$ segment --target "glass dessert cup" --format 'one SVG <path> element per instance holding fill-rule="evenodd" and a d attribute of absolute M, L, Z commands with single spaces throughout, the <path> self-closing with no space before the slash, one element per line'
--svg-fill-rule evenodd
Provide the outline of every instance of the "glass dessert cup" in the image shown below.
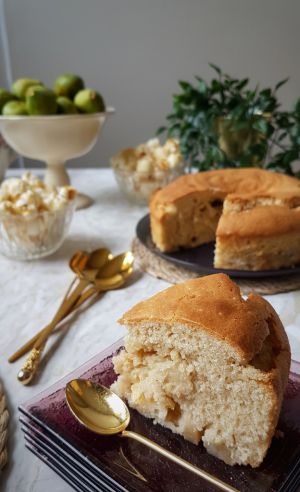
<path fill-rule="evenodd" d="M 124 167 L 117 167 L 112 165 L 116 180 L 120 189 L 130 202 L 140 205 L 147 205 L 151 196 L 156 190 L 165 186 L 177 178 L 185 173 L 185 163 L 181 163 L 181 165 L 163 170 L 161 169 L 157 169 L 147 172 L 141 172 L 136 170 L 131 170 Z"/>
<path fill-rule="evenodd" d="M 10 258 L 20 260 L 30 260 L 45 257 L 50 255 L 59 249 L 67 235 L 72 219 L 76 203 L 75 199 L 64 206 L 56 210 L 36 212 L 27 215 L 17 214 L 1 211 L 0 214 L 0 253 Z"/>
<path fill-rule="evenodd" d="M 79 157 L 90 151 L 95 144 L 100 134 L 107 117 L 114 113 L 114 108 L 108 108 L 104 113 L 39 116 L 0 116 L 0 130 L 7 143 L 17 152 L 25 157 L 44 161 L 47 166 L 45 176 L 45 184 L 52 186 L 64 186 L 70 184 L 70 179 L 65 167 L 65 162 L 70 159 Z M 91 205 L 92 201 L 90 197 L 79 193 L 76 200 L 76 208 L 85 208 Z"/>

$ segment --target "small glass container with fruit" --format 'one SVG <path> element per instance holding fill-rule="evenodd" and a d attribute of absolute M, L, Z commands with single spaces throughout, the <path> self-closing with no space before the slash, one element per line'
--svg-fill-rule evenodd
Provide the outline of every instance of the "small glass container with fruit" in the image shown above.
<path fill-rule="evenodd" d="M 168 139 L 162 146 L 158 139 L 154 138 L 145 143 L 139 145 L 135 148 L 124 149 L 111 159 L 111 164 L 114 171 L 117 182 L 122 192 L 132 201 L 138 204 L 146 205 L 153 192 L 169 183 L 184 173 L 185 169 L 185 164 L 180 149 L 178 140 L 172 139 Z"/>
<path fill-rule="evenodd" d="M 0 188 L 0 252 L 8 257 L 21 260 L 35 259 L 50 255 L 60 247 L 67 234 L 75 208 L 76 191 L 72 187 L 68 186 L 57 188 L 48 186 L 32 174 L 27 172 L 20 178 L 11 178 L 4 181 Z"/>
<path fill-rule="evenodd" d="M 63 74 L 54 81 L 53 89 L 46 88 L 43 83 L 36 79 L 19 79 L 14 82 L 10 91 L 0 88 L 0 130 L 8 144 L 18 153 L 26 157 L 45 161 L 47 165 L 45 181 L 48 185 L 62 186 L 70 184 L 70 180 L 65 168 L 65 161 L 85 154 L 93 147 L 97 140 L 106 118 L 114 112 L 113 108 L 107 107 L 100 93 L 93 89 L 85 88 L 83 78 L 72 74 Z M 82 208 L 91 204 L 91 199 L 80 193 L 77 197 L 77 208 Z"/>

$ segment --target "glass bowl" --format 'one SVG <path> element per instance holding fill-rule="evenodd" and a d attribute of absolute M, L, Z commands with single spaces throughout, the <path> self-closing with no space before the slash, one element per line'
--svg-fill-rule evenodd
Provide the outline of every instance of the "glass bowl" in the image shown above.
<path fill-rule="evenodd" d="M 50 255 L 60 248 L 68 232 L 75 208 L 75 200 L 72 200 L 59 210 L 38 212 L 26 215 L 15 215 L 8 212 L 0 212 L 0 252 L 8 257 L 19 260 L 28 260 L 41 258 Z"/>
<path fill-rule="evenodd" d="M 135 169 L 133 170 L 123 167 L 117 167 L 112 165 L 116 180 L 122 193 L 133 203 L 141 205 L 147 205 L 152 194 L 156 190 L 165 186 L 177 178 L 185 173 L 185 165 L 184 163 L 174 168 L 169 168 L 165 170 L 160 169 L 156 169 L 149 172 L 140 172 Z"/>

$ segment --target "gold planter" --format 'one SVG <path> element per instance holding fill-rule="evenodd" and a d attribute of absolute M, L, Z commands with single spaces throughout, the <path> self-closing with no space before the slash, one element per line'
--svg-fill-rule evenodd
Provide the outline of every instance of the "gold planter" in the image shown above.
<path fill-rule="evenodd" d="M 253 129 L 251 124 L 249 121 L 249 128 L 245 128 L 238 130 L 234 130 L 231 120 L 224 117 L 217 118 L 216 126 L 216 130 L 218 134 L 218 141 L 220 149 L 224 152 L 229 160 L 233 161 L 238 161 L 240 157 L 249 147 L 259 143 L 266 137 L 259 131 Z M 258 164 L 258 157 L 254 155 L 249 159 L 249 164 Z"/>

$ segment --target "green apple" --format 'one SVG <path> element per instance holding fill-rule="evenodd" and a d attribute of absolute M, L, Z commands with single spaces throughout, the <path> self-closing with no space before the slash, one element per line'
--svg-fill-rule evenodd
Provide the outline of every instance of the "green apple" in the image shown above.
<path fill-rule="evenodd" d="M 11 100 L 5 104 L 2 110 L 2 114 L 5 116 L 11 116 L 28 115 L 28 114 L 25 103 L 23 101 Z"/>
<path fill-rule="evenodd" d="M 36 85 L 43 86 L 43 84 L 40 80 L 32 79 L 22 78 L 15 81 L 12 86 L 12 93 L 19 98 L 24 99 L 29 88 Z"/>
<path fill-rule="evenodd" d="M 84 113 L 92 113 L 101 112 L 105 111 L 105 104 L 103 99 L 101 95 L 96 91 L 92 89 L 85 89 L 78 92 L 75 97 L 74 102 L 78 110 Z"/>
<path fill-rule="evenodd" d="M 16 98 L 12 93 L 3 88 L 0 88 L 0 112 L 2 112 L 4 105 L 8 102 L 12 100 L 15 100 Z"/>
<path fill-rule="evenodd" d="M 59 98 L 58 96 L 56 100 L 57 104 L 57 112 L 60 114 L 74 114 L 78 113 L 78 112 L 73 102 L 68 98 L 64 96 L 60 96 Z"/>
<path fill-rule="evenodd" d="M 36 86 L 31 88 L 27 93 L 26 98 L 26 107 L 29 115 L 48 115 L 55 114 L 57 110 L 56 96 L 53 91 L 44 87 Z"/>
<path fill-rule="evenodd" d="M 57 96 L 64 96 L 73 99 L 76 93 L 84 88 L 84 83 L 81 77 L 78 76 L 78 75 L 66 73 L 68 74 L 63 74 L 56 78 L 53 88 L 54 91 Z"/>

